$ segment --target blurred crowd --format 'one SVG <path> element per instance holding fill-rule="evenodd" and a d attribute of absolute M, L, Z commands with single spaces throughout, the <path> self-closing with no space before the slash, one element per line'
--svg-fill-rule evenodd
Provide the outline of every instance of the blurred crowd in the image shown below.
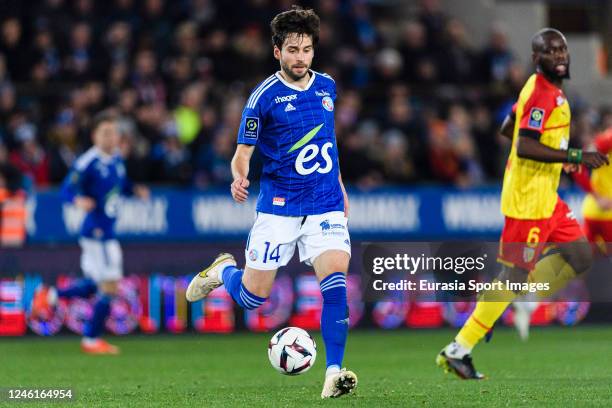
<path fill-rule="evenodd" d="M 231 182 L 230 164 L 243 104 L 254 85 L 279 68 L 273 57 L 268 24 L 274 15 L 295 3 L 314 8 L 321 17 L 321 31 L 313 68 L 331 74 L 337 82 L 336 125 L 343 179 L 365 189 L 390 184 L 424 183 L 469 186 L 498 181 L 503 173 L 508 145 L 496 132 L 529 74 L 529 68 L 517 60 L 508 47 L 506 28 L 493 22 L 486 48 L 473 48 L 463 23 L 444 12 L 437 0 L 416 1 L 409 16 L 379 2 L 336 0 L 301 1 L 265 0 L 119 0 L 44 0 L 11 3 L 0 11 L 0 185 L 17 183 L 20 174 L 37 189 L 60 183 L 76 157 L 90 146 L 89 124 L 94 113 L 111 105 L 123 115 L 120 126 L 123 135 L 121 149 L 130 176 L 136 181 L 206 188 Z M 592 107 L 573 94 L 573 143 L 585 144 L 599 127 L 612 125 L 612 111 Z"/>

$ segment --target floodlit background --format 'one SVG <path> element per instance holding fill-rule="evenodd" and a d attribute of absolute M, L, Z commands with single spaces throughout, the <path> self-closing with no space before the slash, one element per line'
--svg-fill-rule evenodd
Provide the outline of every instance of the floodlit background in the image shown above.
<path fill-rule="evenodd" d="M 269 336 L 281 326 L 296 325 L 311 331 L 320 346 L 321 291 L 310 269 L 295 260 L 280 272 L 270 299 L 261 309 L 246 313 L 236 308 L 224 289 L 217 289 L 207 301 L 188 305 L 183 295 L 190 278 L 222 251 L 231 251 L 243 263 L 243 248 L 254 217 L 255 199 L 241 206 L 233 203 L 229 194 L 230 168 L 242 108 L 251 90 L 279 67 L 272 55 L 269 27 L 270 18 L 295 2 L 282 0 L 0 0 L 0 337 L 0 384 L 0 406 L 9 387 L 73 389 L 77 407 L 308 406 L 317 404 L 325 367 L 322 347 L 314 369 L 298 377 L 282 377 L 269 367 L 266 352 Z M 480 346 L 474 354 L 478 369 L 491 377 L 485 382 L 464 382 L 444 377 L 434 363 L 435 355 L 454 335 L 475 304 L 439 302 L 429 294 L 364 303 L 364 281 L 360 280 L 362 242 L 498 240 L 503 223 L 499 210 L 500 185 L 510 144 L 496 133 L 530 73 L 530 37 L 539 29 L 549 25 L 566 33 L 572 57 L 571 80 L 565 84 L 572 111 L 572 146 L 587 146 L 597 132 L 612 125 L 612 0 L 354 0 L 294 1 L 316 10 L 322 21 L 313 69 L 333 75 L 337 83 L 336 128 L 342 174 L 351 198 L 350 227 L 354 254 L 347 283 L 351 326 L 345 364 L 360 376 L 356 395 L 335 401 L 335 405 L 368 406 L 611 406 L 610 366 L 607 362 L 612 334 L 612 303 L 589 302 L 589 289 L 612 298 L 609 260 L 599 260 L 587 284 L 578 281 L 556 302 L 543 302 L 532 317 L 535 327 L 527 344 L 511 329 L 513 311 L 509 309 L 495 328 L 492 343 Z M 153 188 L 150 202 L 123 199 L 116 228 L 124 248 L 125 276 L 106 325 L 122 355 L 93 357 L 79 353 L 79 334 L 93 309 L 87 300 L 62 301 L 46 321 L 28 314 L 33 293 L 41 282 L 61 286 L 80 276 L 77 236 L 83 214 L 59 199 L 58 186 L 77 156 L 90 146 L 89 129 L 94 113 L 109 106 L 121 111 L 122 149 L 130 178 Z M 579 216 L 583 193 L 564 175 L 560 192 Z M 251 180 L 256 181 L 262 164 L 254 157 Z M 251 197 L 259 190 L 252 182 Z"/>

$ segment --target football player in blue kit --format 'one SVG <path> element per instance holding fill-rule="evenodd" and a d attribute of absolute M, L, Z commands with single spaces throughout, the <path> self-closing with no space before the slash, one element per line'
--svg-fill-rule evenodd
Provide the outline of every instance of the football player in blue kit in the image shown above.
<path fill-rule="evenodd" d="M 192 302 L 204 298 L 214 289 L 223 285 L 238 305 L 249 310 L 261 306 L 269 296 L 278 269 L 290 261 L 297 245 L 301 261 L 313 266 L 320 285 L 323 301 L 321 329 L 325 346 L 327 368 L 321 398 L 331 398 L 350 393 L 358 383 L 354 372 L 341 368 L 348 331 L 348 313 L 346 279 L 351 251 L 349 234 L 347 228 L 348 200 L 340 174 L 334 127 L 335 82 L 329 75 L 311 70 L 311 66 L 319 33 L 319 17 L 312 11 L 295 7 L 274 17 L 271 23 L 274 57 L 280 62 L 280 70 L 266 79 L 253 90 L 245 105 L 238 134 L 238 144 L 231 165 L 234 180 L 231 185 L 231 193 L 234 200 L 241 203 L 246 201 L 249 194 L 249 165 L 254 149 L 258 146 L 264 163 L 257 206 L 256 220 L 250 232 L 245 251 L 246 263 L 244 269 L 237 268 L 235 258 L 229 254 L 220 254 L 211 265 L 193 278 L 187 290 L 187 299 Z"/>
<path fill-rule="evenodd" d="M 61 193 L 64 200 L 73 204 L 86 213 L 81 229 L 79 243 L 82 251 L 80 264 L 85 278 L 77 280 L 71 287 L 60 289 L 44 287 L 37 291 L 33 301 L 33 312 L 37 313 L 53 305 L 58 298 L 88 297 L 95 295 L 92 318 L 86 322 L 81 347 L 83 352 L 91 354 L 118 354 L 119 349 L 100 338 L 104 328 L 105 320 L 110 313 L 110 303 L 117 290 L 117 285 L 123 274 L 122 267 L 122 252 L 114 232 L 114 227 L 120 195 L 134 195 L 147 200 L 149 193 L 145 186 L 133 186 L 127 177 L 123 160 L 118 151 L 121 136 L 118 128 L 117 117 L 112 111 L 102 111 L 93 118 L 92 133 L 93 146 L 77 159 L 62 184 Z"/>

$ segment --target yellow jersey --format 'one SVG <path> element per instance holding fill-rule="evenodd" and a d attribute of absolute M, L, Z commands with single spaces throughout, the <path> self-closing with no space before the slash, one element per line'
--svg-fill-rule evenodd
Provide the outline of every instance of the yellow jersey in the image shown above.
<path fill-rule="evenodd" d="M 515 116 L 512 145 L 505 171 L 501 199 L 501 211 L 505 216 L 518 219 L 546 219 L 552 216 L 558 197 L 557 191 L 563 163 L 547 163 L 517 157 L 518 135 L 536 138 L 540 143 L 555 149 L 568 150 L 571 114 L 568 102 L 562 90 L 551 83 L 541 73 L 531 75 L 525 84 L 513 109 Z"/>
<path fill-rule="evenodd" d="M 593 192 L 598 195 L 607 198 L 612 199 L 612 165 L 606 165 L 592 171 L 590 181 L 590 187 Z M 612 220 L 612 210 L 605 210 L 600 207 L 592 194 L 588 194 L 585 198 L 583 202 L 582 210 L 584 218 L 595 220 Z M 612 128 L 600 134 L 595 139 L 595 145 L 598 151 L 609 156 L 608 157 L 612 162 Z"/>

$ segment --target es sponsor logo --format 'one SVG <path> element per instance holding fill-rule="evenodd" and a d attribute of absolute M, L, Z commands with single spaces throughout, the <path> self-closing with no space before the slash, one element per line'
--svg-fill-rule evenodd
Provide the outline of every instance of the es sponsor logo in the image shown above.
<path fill-rule="evenodd" d="M 306 176 L 316 172 L 323 174 L 329 173 L 333 167 L 333 162 L 331 157 L 329 151 L 333 146 L 332 142 L 327 142 L 320 147 L 314 143 L 305 145 L 312 140 L 325 124 L 321 124 L 312 129 L 290 148 L 287 154 L 301 148 L 295 162 L 295 168 L 298 174 Z M 318 160 L 314 160 L 319 156 L 319 152 L 324 162 L 323 166 Z"/>
<path fill-rule="evenodd" d="M 308 145 L 301 150 L 296 160 L 295 165 L 296 171 L 301 175 L 309 175 L 315 172 L 322 174 L 328 173 L 332 170 L 333 164 L 329 151 L 333 146 L 332 142 L 327 142 L 319 149 L 318 145 L 314 144 Z M 320 152 L 325 164 L 323 166 L 317 161 L 311 164 Z"/>

